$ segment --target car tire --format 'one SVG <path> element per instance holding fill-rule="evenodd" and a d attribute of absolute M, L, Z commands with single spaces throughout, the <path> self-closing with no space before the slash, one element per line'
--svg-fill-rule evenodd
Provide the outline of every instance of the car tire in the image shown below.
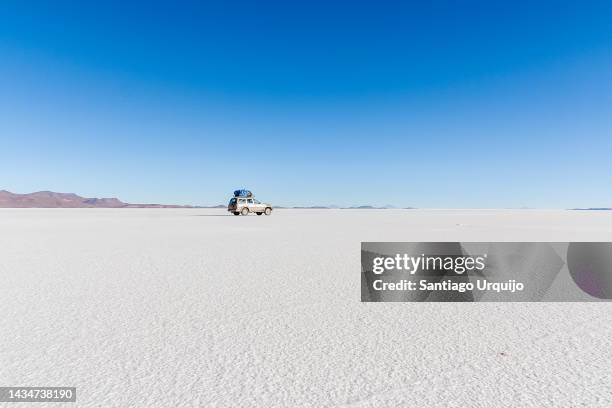
<path fill-rule="evenodd" d="M 255 213 L 259 216 L 260 216 L 264 213 L 260 212 Z"/>
<path fill-rule="evenodd" d="M 265 215 L 269 216 L 271 213 L 272 209 L 269 207 L 268 206 L 265 210 Z"/>
<path fill-rule="evenodd" d="M 241 211 L 241 215 L 245 216 L 249 214 L 249 209 L 245 207 L 245 209 L 244 207 Z"/>
<path fill-rule="evenodd" d="M 234 212 L 232 213 L 236 216 L 240 215 L 240 213 L 238 212 Z"/>

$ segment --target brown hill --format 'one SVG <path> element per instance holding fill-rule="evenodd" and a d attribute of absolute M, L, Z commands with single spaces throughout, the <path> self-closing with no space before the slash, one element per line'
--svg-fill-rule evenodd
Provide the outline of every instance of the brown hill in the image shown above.
<path fill-rule="evenodd" d="M 17 194 L 4 190 L 0 190 L 0 208 L 189 208 L 189 206 L 168 205 L 154 204 L 131 204 L 125 203 L 116 198 L 87 198 L 71 193 L 60 193 L 48 191 L 43 191 L 26 194 Z"/>

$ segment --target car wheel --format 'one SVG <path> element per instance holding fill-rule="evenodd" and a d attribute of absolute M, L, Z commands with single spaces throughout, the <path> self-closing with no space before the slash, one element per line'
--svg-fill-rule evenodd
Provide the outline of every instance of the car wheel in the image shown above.
<path fill-rule="evenodd" d="M 269 207 L 265 209 L 265 215 L 269 216 L 270 215 L 272 210 L 271 211 L 271 207 L 270 209 Z"/>
<path fill-rule="evenodd" d="M 240 215 L 240 213 L 236 211 L 237 212 L 233 212 L 234 215 L 236 216 Z"/>
<path fill-rule="evenodd" d="M 245 208 L 242 209 L 241 212 L 242 215 L 245 216 L 249 214 L 249 209 L 245 207 Z"/>

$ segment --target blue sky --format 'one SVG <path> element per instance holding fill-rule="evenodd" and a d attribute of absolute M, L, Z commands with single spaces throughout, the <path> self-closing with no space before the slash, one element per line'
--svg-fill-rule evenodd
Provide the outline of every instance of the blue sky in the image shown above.
<path fill-rule="evenodd" d="M 262 199 L 280 205 L 386 205 L 426 207 L 533 207 L 554 208 L 612 206 L 612 2 L 597 2 L 335 2 L 133 2 L 128 5 L 110 1 L 95 6 L 66 2 L 4 2 L 0 8 L 0 188 L 20 193 L 41 190 L 72 192 L 87 196 L 116 196 L 125 201 L 191 204 L 224 204 L 234 188 L 249 187 Z"/>

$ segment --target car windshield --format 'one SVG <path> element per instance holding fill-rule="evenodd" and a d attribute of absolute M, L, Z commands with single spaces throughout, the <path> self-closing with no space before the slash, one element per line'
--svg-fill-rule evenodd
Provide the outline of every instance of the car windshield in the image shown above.
<path fill-rule="evenodd" d="M 230 205 L 232 205 L 236 203 L 236 198 L 231 198 L 229 202 Z"/>

